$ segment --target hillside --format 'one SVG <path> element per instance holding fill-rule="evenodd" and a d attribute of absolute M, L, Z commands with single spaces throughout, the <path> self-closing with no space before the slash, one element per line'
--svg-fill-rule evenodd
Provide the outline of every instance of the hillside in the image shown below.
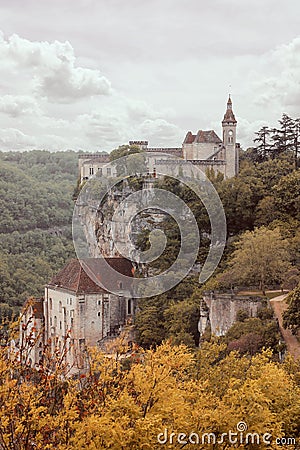
<path fill-rule="evenodd" d="M 78 154 L 72 151 L 51 153 L 46 151 L 32 151 L 30 152 L 16 152 L 0 153 L 0 259 L 0 314 L 10 315 L 12 311 L 17 309 L 29 296 L 38 296 L 43 294 L 43 286 L 55 271 L 61 267 L 68 258 L 74 254 L 71 233 L 71 222 L 73 207 L 72 195 L 76 184 Z"/>

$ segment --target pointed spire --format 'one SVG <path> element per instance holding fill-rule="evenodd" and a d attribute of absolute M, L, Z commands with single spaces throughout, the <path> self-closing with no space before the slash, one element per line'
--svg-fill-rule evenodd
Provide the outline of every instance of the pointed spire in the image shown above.
<path fill-rule="evenodd" d="M 236 124 L 237 122 L 234 115 L 232 108 L 232 103 L 231 96 L 229 93 L 229 97 L 227 103 L 227 109 L 224 116 L 222 123 L 224 125 L 227 123 L 232 123 Z"/>
<path fill-rule="evenodd" d="M 231 94 L 229 94 L 229 96 L 227 104 L 227 110 L 230 109 L 232 109 L 232 105 Z"/>

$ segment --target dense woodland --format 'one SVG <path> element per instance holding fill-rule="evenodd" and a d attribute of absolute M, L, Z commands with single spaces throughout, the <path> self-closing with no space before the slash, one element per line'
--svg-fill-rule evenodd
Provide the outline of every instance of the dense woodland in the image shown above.
<path fill-rule="evenodd" d="M 265 131 L 265 127 L 257 133 L 257 146 L 241 152 L 240 159 L 240 174 L 236 177 L 225 181 L 221 174 L 208 173 L 221 198 L 226 214 L 228 233 L 227 245 L 221 263 L 213 276 L 205 285 L 200 287 L 195 276 L 189 276 L 178 286 L 156 298 L 142 300 L 137 318 L 138 342 L 146 347 L 161 343 L 165 339 L 170 338 L 176 343 L 184 343 L 191 346 L 199 343 L 196 318 L 202 291 L 237 292 L 241 289 L 259 291 L 262 297 L 266 296 L 267 289 L 273 288 L 290 290 L 296 288 L 300 278 L 300 177 L 298 148 L 299 144 L 299 121 L 292 121 L 294 133 L 288 132 L 286 126 L 287 116 L 284 115 L 278 130 L 269 131 L 269 139 L 262 147 L 261 136 Z M 264 307 L 256 320 L 241 316 L 234 333 L 229 332 L 225 339 L 229 347 L 239 349 L 241 353 L 248 352 L 250 347 L 258 351 L 266 344 L 276 352 L 281 350 L 278 346 L 280 337 L 272 319 L 272 312 Z M 166 178 L 158 182 L 158 187 L 170 190 L 178 195 L 190 206 L 197 220 L 202 238 L 198 258 L 200 266 L 205 260 L 209 245 L 210 222 L 204 207 L 190 190 L 172 178 Z M 169 244 L 161 258 L 150 265 L 155 273 L 170 266 L 177 256 L 179 249 L 180 237 L 178 228 L 174 222 L 167 220 L 162 226 L 169 238 Z M 288 322 L 289 310 L 286 314 L 286 324 L 296 330 L 295 321 L 300 329 L 299 313 L 295 320 L 295 307 L 290 314 L 293 318 Z M 145 230 L 140 239 L 140 246 L 144 250 L 149 247 L 148 235 L 150 230 Z"/>
<path fill-rule="evenodd" d="M 43 361 L 38 371 L 27 366 L 30 349 L 35 344 L 33 336 L 21 337 L 19 349 L 7 351 L 8 344 L 19 337 L 19 322 L 2 323 L 0 331 L 0 447 L 7 450 L 60 449 L 101 449 L 130 450 L 163 448 L 157 441 L 158 434 L 167 432 L 166 446 L 177 448 L 232 448 L 222 433 L 236 432 L 238 422 L 246 422 L 247 432 L 258 433 L 251 444 L 241 443 L 239 447 L 253 449 L 278 448 L 275 439 L 286 438 L 296 440 L 300 434 L 300 365 L 287 356 L 283 362 L 277 359 L 282 350 L 278 328 L 267 302 L 260 309 L 257 318 L 249 318 L 240 310 L 236 323 L 223 338 L 205 335 L 199 348 L 198 322 L 199 304 L 203 290 L 235 292 L 242 288 L 259 290 L 264 298 L 269 287 L 290 289 L 289 308 L 284 317 L 284 322 L 297 336 L 300 326 L 299 310 L 300 300 L 299 282 L 300 260 L 300 174 L 295 134 L 293 144 L 286 139 L 286 145 L 273 144 L 266 149 L 258 139 L 257 146 L 241 153 L 241 169 L 238 177 L 225 181 L 221 175 L 208 173 L 220 196 L 227 216 L 228 240 L 222 261 L 213 277 L 203 286 L 199 286 L 196 275 L 192 274 L 171 290 L 157 297 L 140 301 L 136 322 L 136 343 L 129 352 L 123 335 L 112 344 L 112 357 L 108 358 L 95 349 L 87 349 L 89 371 L 74 378 L 65 378 L 66 372 L 60 352 L 51 355 L 45 345 Z M 26 298 L 43 294 L 43 285 L 74 253 L 71 237 L 72 197 L 76 190 L 78 154 L 74 152 L 56 153 L 33 151 L 0 153 L 1 224 L 0 305 L 2 318 L 18 311 Z M 203 206 L 186 187 L 167 177 L 159 182 L 159 186 L 179 194 L 195 213 L 202 238 L 198 258 L 200 266 L 204 261 L 209 247 L 210 222 Z M 162 271 L 171 265 L 178 251 L 179 238 L 177 225 L 169 219 L 161 224 L 169 239 L 165 252 L 150 268 L 153 272 Z M 145 229 L 138 238 L 138 244 L 143 250 L 148 247 L 149 230 Z M 209 445 L 206 433 L 215 433 L 217 443 Z M 263 433 L 269 433 L 269 444 L 261 441 Z M 281 122 L 278 136 L 284 136 L 285 129 Z M 192 443 L 182 444 L 194 432 Z M 296 449 L 298 444 L 291 442 L 289 448 Z"/>
<path fill-rule="evenodd" d="M 175 343 L 183 343 L 191 346 L 198 345 L 199 337 L 197 327 L 199 303 L 203 290 L 233 291 L 243 287 L 260 289 L 263 296 L 268 287 L 293 289 L 299 281 L 300 255 L 300 233 L 299 229 L 300 213 L 300 172 L 298 166 L 299 121 L 284 115 L 277 130 L 264 127 L 257 132 L 256 146 L 240 153 L 241 170 L 238 177 L 225 181 L 220 174 L 208 173 L 220 196 L 226 213 L 228 232 L 228 240 L 222 261 L 213 277 L 203 286 L 199 286 L 196 275 L 190 275 L 179 285 L 158 297 L 140 301 L 136 322 L 138 343 L 146 347 L 157 345 L 170 336 Z M 0 237 L 1 247 L 0 310 L 2 315 L 8 316 L 17 311 L 28 297 L 43 295 L 43 287 L 53 273 L 62 267 L 66 260 L 74 255 L 71 232 L 71 220 L 74 202 L 72 198 L 76 189 L 78 154 L 72 151 L 64 152 L 31 151 L 0 153 L 0 184 L 1 200 Z M 209 245 L 210 222 L 204 207 L 190 189 L 173 179 L 166 178 L 158 181 L 158 187 L 170 190 L 181 197 L 191 208 L 197 220 L 202 239 L 198 260 L 200 266 L 205 260 Z M 162 225 L 168 238 L 168 244 L 162 257 L 152 264 L 151 271 L 161 272 L 171 265 L 177 255 L 180 242 L 179 231 L 175 222 L 168 220 Z M 262 321 L 262 328 L 252 338 L 256 339 L 258 351 L 269 338 L 274 348 L 279 336 L 274 328 L 269 337 L 271 326 Z M 110 153 L 113 159 L 139 150 L 122 146 Z M 248 317 L 241 317 L 240 334 L 235 336 L 236 342 L 248 333 Z M 145 229 L 138 239 L 138 245 L 143 249 L 147 249 L 149 230 Z M 263 272 L 257 273 L 256 267 L 264 267 Z"/>
<path fill-rule="evenodd" d="M 61 268 L 65 261 L 74 254 L 71 232 L 71 221 L 74 203 L 72 197 L 77 178 L 78 164 L 78 154 L 74 152 L 62 152 L 52 153 L 45 151 L 33 151 L 29 152 L 14 152 L 0 153 L 0 253 L 1 262 L 0 269 L 0 310 L 2 314 L 11 315 L 12 311 L 17 311 L 27 298 L 31 296 L 43 296 L 43 287 L 55 271 Z"/>

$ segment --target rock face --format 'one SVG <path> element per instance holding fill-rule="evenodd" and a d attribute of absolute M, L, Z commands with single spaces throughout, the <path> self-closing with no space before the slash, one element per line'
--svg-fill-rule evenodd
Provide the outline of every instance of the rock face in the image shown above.
<path fill-rule="evenodd" d="M 152 196 L 153 183 L 148 182 L 143 184 L 142 195 L 138 201 L 130 201 L 130 196 L 136 193 L 136 187 L 130 185 L 126 180 L 108 191 L 103 200 L 100 204 L 95 201 L 83 201 L 76 206 L 78 215 L 83 229 L 83 237 L 88 244 L 88 249 L 89 257 L 96 258 L 101 255 L 104 257 L 113 257 L 122 256 L 139 260 L 135 256 L 138 251 L 136 242 L 142 231 L 151 230 L 165 219 L 165 215 L 158 211 L 152 208 L 141 212 L 138 211 L 144 209 L 148 198 Z"/>
<path fill-rule="evenodd" d="M 199 330 L 200 334 L 204 333 L 208 320 L 211 327 L 211 334 L 218 336 L 223 336 L 236 321 L 238 311 L 245 311 L 249 317 L 257 317 L 258 310 L 262 305 L 262 299 L 258 297 L 252 297 L 238 296 L 231 294 L 218 294 L 211 293 L 204 295 L 203 299 L 205 303 L 204 307 L 202 306 L 200 310 Z"/>

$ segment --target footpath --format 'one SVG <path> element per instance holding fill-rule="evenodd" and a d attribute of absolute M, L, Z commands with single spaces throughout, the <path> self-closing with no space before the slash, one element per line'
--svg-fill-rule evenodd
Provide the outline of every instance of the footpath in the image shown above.
<path fill-rule="evenodd" d="M 282 317 L 284 312 L 288 306 L 285 300 L 288 294 L 283 294 L 270 300 L 271 305 L 274 311 L 275 316 L 278 320 L 280 330 L 286 344 L 288 352 L 296 359 L 300 358 L 300 344 L 297 338 L 292 334 L 290 330 L 283 329 L 283 319 Z"/>

